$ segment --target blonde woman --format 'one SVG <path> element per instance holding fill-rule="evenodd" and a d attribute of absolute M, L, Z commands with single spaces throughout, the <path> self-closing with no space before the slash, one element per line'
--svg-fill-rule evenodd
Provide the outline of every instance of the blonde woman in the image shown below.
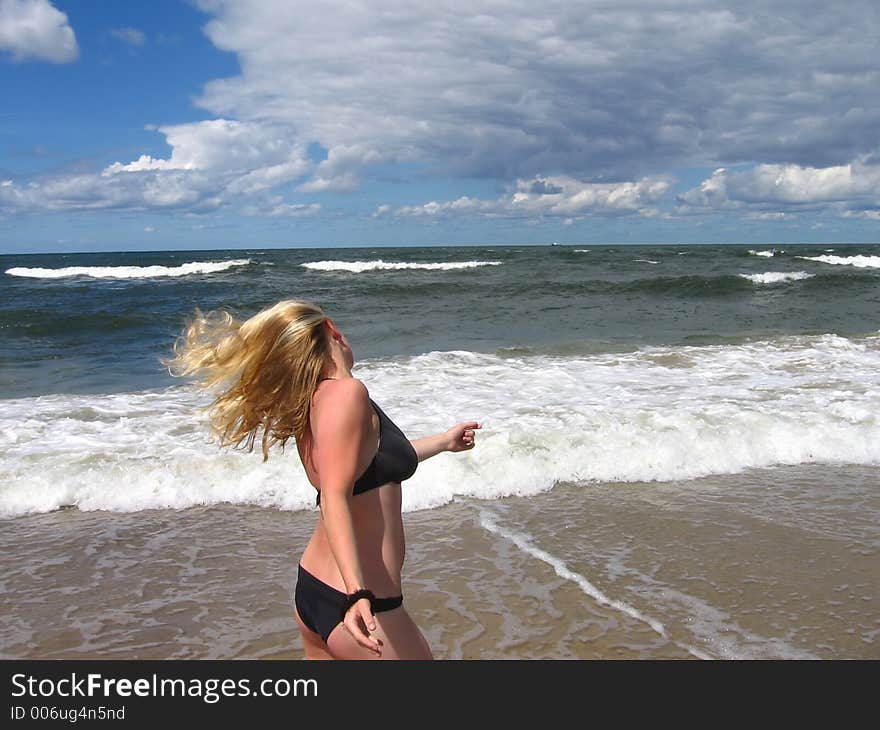
<path fill-rule="evenodd" d="M 211 406 L 211 422 L 222 446 L 242 446 L 252 451 L 256 436 L 260 434 L 264 462 L 272 445 L 294 438 L 308 480 L 316 489 L 320 513 L 312 536 L 300 559 L 295 595 L 295 612 L 307 659 L 431 659 L 428 643 L 402 604 L 401 572 L 406 548 L 401 513 L 401 483 L 414 473 L 418 463 L 439 453 L 472 450 L 479 422 L 462 422 L 442 433 L 410 441 L 371 398 L 365 385 L 351 374 L 355 358 L 347 339 L 320 307 L 308 301 L 284 300 L 240 323 L 227 313 L 197 313 L 173 348 L 176 356 L 164 361 L 174 375 L 199 375 L 205 388 L 223 387 Z"/>

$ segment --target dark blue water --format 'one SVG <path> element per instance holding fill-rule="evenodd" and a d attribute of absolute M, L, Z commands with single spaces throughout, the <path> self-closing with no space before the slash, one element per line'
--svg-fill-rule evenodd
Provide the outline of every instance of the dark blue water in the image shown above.
<path fill-rule="evenodd" d="M 644 345 L 713 344 L 793 334 L 865 335 L 880 330 L 880 245 L 826 245 L 778 246 L 773 256 L 755 255 L 771 246 L 718 245 L 375 248 L 187 251 L 0 256 L 0 271 L 50 269 L 39 276 L 0 273 L 0 398 L 56 393 L 108 393 L 160 386 L 173 382 L 160 363 L 192 310 L 223 307 L 244 318 L 282 298 L 307 298 L 321 305 L 347 334 L 359 359 L 401 357 L 440 349 L 494 353 L 607 351 Z M 244 259 L 250 262 L 217 272 L 174 275 L 176 267 L 195 262 L 219 262 Z M 368 268 L 380 260 L 388 264 L 478 264 L 467 268 Z M 805 278 L 770 283 L 744 279 L 744 275 L 788 273 Z M 58 277 L 58 269 L 87 266 L 86 274 Z M 169 267 L 166 275 L 150 276 L 150 266 Z M 303 266 L 324 261 L 317 269 Z"/>

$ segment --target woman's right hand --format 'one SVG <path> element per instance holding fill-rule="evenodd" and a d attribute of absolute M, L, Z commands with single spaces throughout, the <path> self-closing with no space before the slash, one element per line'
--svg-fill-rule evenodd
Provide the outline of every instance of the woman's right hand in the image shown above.
<path fill-rule="evenodd" d="M 382 642 L 370 635 L 376 628 L 376 622 L 371 610 L 371 605 L 368 598 L 361 598 L 349 608 L 345 615 L 343 623 L 345 627 L 358 643 L 376 654 L 381 656 L 381 648 Z"/>

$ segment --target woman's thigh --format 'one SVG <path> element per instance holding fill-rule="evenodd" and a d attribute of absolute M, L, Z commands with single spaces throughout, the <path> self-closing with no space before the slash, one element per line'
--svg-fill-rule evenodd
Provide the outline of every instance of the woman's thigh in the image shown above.
<path fill-rule="evenodd" d="M 403 607 L 375 614 L 377 628 L 373 634 L 382 644 L 380 656 L 359 645 L 343 624 L 337 625 L 328 638 L 327 644 L 331 654 L 335 659 L 388 659 L 425 660 L 433 658 L 427 642 L 418 627 Z"/>

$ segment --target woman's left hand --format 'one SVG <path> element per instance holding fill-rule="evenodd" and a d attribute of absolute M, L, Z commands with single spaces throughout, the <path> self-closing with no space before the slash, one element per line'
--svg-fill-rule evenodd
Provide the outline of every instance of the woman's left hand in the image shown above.
<path fill-rule="evenodd" d="M 458 452 L 471 449 L 475 446 L 475 430 L 481 428 L 481 424 L 477 422 L 464 422 L 456 425 L 449 429 L 445 434 L 448 440 L 446 450 L 452 452 Z"/>

